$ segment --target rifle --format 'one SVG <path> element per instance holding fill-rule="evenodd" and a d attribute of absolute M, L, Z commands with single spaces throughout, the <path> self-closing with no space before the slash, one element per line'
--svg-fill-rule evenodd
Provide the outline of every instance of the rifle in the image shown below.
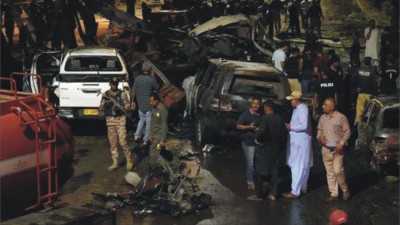
<path fill-rule="evenodd" d="M 112 104 L 120 110 L 121 110 L 122 113 L 129 119 L 133 122 L 135 122 L 135 118 L 134 120 L 131 115 L 127 113 L 126 109 L 118 102 L 114 99 L 106 95 L 100 91 L 99 91 L 97 95 L 101 94 L 103 98 L 108 99 L 106 100 L 111 101 Z"/>

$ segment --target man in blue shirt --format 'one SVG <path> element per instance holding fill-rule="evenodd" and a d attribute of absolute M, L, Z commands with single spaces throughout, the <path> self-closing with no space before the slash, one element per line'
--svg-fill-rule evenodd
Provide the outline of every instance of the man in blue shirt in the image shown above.
<path fill-rule="evenodd" d="M 236 128 L 243 131 L 242 136 L 242 146 L 246 160 L 247 169 L 247 182 L 249 190 L 254 190 L 254 162 L 255 144 L 254 139 L 255 141 L 255 131 L 259 124 L 260 116 L 259 110 L 261 103 L 261 98 L 257 97 L 253 97 L 251 103 L 250 109 L 243 112 L 238 121 L 236 125 Z"/>

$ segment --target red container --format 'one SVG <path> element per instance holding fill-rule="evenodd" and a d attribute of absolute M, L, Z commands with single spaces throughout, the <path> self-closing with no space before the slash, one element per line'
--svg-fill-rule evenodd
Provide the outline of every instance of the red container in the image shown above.
<path fill-rule="evenodd" d="M 0 89 L 0 167 L 1 201 L 1 220 L 8 219 L 25 213 L 38 208 L 43 205 L 50 204 L 58 198 L 58 187 L 72 175 L 72 171 L 70 167 L 73 157 L 73 137 L 69 127 L 66 123 L 56 116 L 54 108 L 43 100 L 42 95 L 16 91 L 15 84 L 12 78 L 17 75 L 28 75 L 26 74 L 12 74 L 11 79 L 1 78 L 1 82 L 10 82 L 11 90 Z"/>

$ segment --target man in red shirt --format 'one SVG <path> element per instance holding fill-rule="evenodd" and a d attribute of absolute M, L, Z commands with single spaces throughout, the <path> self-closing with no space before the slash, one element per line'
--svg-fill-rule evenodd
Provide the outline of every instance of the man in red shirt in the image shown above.
<path fill-rule="evenodd" d="M 316 48 L 316 57 L 314 61 L 314 74 L 317 74 L 318 76 L 318 80 L 321 80 L 322 78 L 321 71 L 325 69 L 328 65 L 329 60 L 328 56 L 324 55 L 322 51 L 322 46 L 320 46 Z"/>

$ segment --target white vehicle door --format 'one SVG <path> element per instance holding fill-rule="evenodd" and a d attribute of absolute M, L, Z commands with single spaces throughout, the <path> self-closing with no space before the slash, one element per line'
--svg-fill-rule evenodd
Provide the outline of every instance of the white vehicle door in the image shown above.
<path fill-rule="evenodd" d="M 36 53 L 33 58 L 30 73 L 34 74 L 38 74 L 42 76 L 42 86 L 46 85 L 50 86 L 55 76 L 59 73 L 60 69 L 60 61 L 62 57 L 62 51 L 51 51 L 49 52 L 42 52 Z M 28 91 L 36 94 L 40 92 L 37 79 L 36 77 L 31 76 L 27 77 L 27 75 L 24 80 L 23 89 L 24 91 Z"/>

